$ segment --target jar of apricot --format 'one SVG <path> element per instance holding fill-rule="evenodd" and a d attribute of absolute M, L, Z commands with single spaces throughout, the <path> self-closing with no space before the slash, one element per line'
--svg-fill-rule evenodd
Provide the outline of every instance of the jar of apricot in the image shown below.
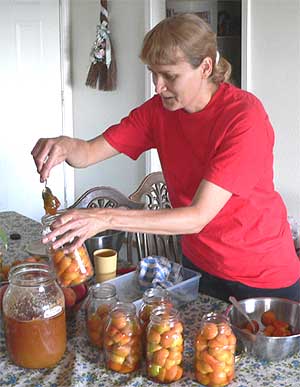
<path fill-rule="evenodd" d="M 142 354 L 141 328 L 136 313 L 136 309 L 134 304 L 118 302 L 110 311 L 104 335 L 104 351 L 106 368 L 124 374 L 130 373 L 137 370 L 140 366 Z"/>
<path fill-rule="evenodd" d="M 143 332 L 146 334 L 146 329 L 150 320 L 150 316 L 153 309 L 159 306 L 165 305 L 170 307 L 172 306 L 171 299 L 169 293 L 166 289 L 159 287 L 155 288 L 150 288 L 145 291 L 142 298 L 142 303 L 138 313 L 139 318 Z"/>
<path fill-rule="evenodd" d="M 234 377 L 235 367 L 235 360 L 236 338 L 230 326 L 228 319 L 223 314 L 210 313 L 204 315 L 201 321 L 200 328 L 196 335 L 195 346 L 195 377 L 198 382 L 206 386 L 212 387 L 216 386 L 220 387 L 228 385 Z"/>
<path fill-rule="evenodd" d="M 11 268 L 9 275 L 9 285 L 5 293 L 3 300 L 3 313 L 5 337 L 7 350 L 12 362 L 21 367 L 28 368 L 50 368 L 55 366 L 61 359 L 66 349 L 66 325 L 64 295 L 61 289 L 56 282 L 54 274 L 48 265 L 39 263 L 24 263 Z"/>
<path fill-rule="evenodd" d="M 89 256 L 86 247 L 83 245 L 71 252 L 66 254 L 63 250 L 66 245 L 54 250 L 50 244 L 48 244 L 47 249 L 49 257 L 56 273 L 57 279 L 60 285 L 64 287 L 76 286 L 86 281 L 92 277 L 94 273 L 93 267 Z M 65 210 L 57 212 L 55 215 L 46 215 L 42 217 L 43 230 L 43 234 L 46 235 L 51 231 L 51 225 Z"/>
<path fill-rule="evenodd" d="M 113 284 L 107 283 L 97 283 L 89 288 L 89 294 L 86 306 L 86 324 L 88 336 L 91 344 L 102 350 L 103 345 L 103 341 L 104 329 L 107 322 L 108 315 L 111 308 L 115 305 L 117 301 L 117 297 L 116 288 Z"/>
<path fill-rule="evenodd" d="M 147 370 L 147 376 L 152 380 L 159 383 L 170 383 L 181 379 L 183 372 L 183 365 L 182 367 L 184 345 L 183 330 L 183 325 L 180 319 L 178 311 L 174 308 L 166 306 L 160 306 L 152 310 L 147 330 L 147 352 L 146 356 Z"/>

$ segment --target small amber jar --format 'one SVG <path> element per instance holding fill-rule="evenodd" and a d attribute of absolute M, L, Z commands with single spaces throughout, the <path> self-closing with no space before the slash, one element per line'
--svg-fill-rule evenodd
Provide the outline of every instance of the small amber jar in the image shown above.
<path fill-rule="evenodd" d="M 121 373 L 127 374 L 137 370 L 140 366 L 142 354 L 141 328 L 136 313 L 136 309 L 134 304 L 118 302 L 110 311 L 104 335 L 104 340 L 105 360 L 106 368 Z"/>
<path fill-rule="evenodd" d="M 94 273 L 93 267 L 89 256 L 86 247 L 83 245 L 76 249 L 71 253 L 64 253 L 64 246 L 55 250 L 48 243 L 47 249 L 49 257 L 56 273 L 59 284 L 64 287 L 76 286 L 86 281 L 92 277 Z M 46 215 L 42 218 L 43 230 L 43 234 L 46 235 L 51 231 L 51 225 L 65 210 L 56 212 L 58 213 L 54 215 Z"/>
<path fill-rule="evenodd" d="M 90 287 L 89 294 L 86 306 L 86 324 L 88 336 L 90 341 L 92 345 L 96 346 L 100 349 L 104 348 L 103 347 L 103 341 L 104 329 L 107 322 L 108 315 L 111 308 L 115 305 L 117 301 L 117 297 L 116 288 L 113 284 L 107 283 L 103 283 L 101 284 L 96 284 Z"/>
<path fill-rule="evenodd" d="M 3 314 L 5 335 L 7 350 L 11 359 L 16 365 L 26 368 L 50 368 L 55 366 L 61 359 L 66 349 L 66 325 L 64 295 L 61 289 L 55 280 L 54 274 L 48 265 L 39 263 L 24 263 L 11 268 L 9 275 L 9 285 L 3 299 Z"/>
<path fill-rule="evenodd" d="M 147 363 L 147 376 L 154 381 L 160 383 L 170 383 L 181 379 L 183 372 L 182 362 L 183 360 L 184 340 L 183 333 L 183 325 L 179 316 L 179 312 L 174 308 L 170 308 L 165 306 L 161 306 L 156 308 L 152 311 L 147 330 L 147 353 L 146 357 Z"/>
<path fill-rule="evenodd" d="M 210 313 L 204 315 L 201 321 L 200 328 L 196 335 L 195 348 L 195 376 L 197 381 L 202 384 L 209 387 L 220 386 L 220 387 L 228 385 L 234 377 L 235 365 L 235 360 L 236 338 L 230 326 L 228 319 L 223 314 Z"/>

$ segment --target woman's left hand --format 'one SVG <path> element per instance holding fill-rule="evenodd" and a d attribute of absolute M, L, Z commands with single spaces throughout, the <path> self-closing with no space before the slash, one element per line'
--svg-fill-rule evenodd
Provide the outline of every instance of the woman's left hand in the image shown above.
<path fill-rule="evenodd" d="M 80 247 L 84 242 L 87 239 L 102 231 L 106 230 L 109 226 L 105 214 L 105 209 L 99 208 L 91 208 L 87 209 L 72 209 L 67 211 L 56 219 L 51 226 L 52 231 L 42 239 L 43 244 L 51 241 L 52 246 L 55 250 L 66 244 L 68 245 L 64 247 L 64 252 L 69 253 Z"/>

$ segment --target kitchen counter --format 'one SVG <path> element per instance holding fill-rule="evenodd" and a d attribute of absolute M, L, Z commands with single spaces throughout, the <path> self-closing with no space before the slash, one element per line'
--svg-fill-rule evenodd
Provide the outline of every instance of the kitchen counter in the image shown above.
<path fill-rule="evenodd" d="M 64 356 L 58 365 L 54 369 L 34 370 L 28 370 L 17 367 L 10 362 L 6 350 L 3 329 L 1 329 L 0 342 L 0 386 L 39 387 L 44 386 L 51 387 L 92 386 L 111 387 L 116 386 L 147 387 L 160 385 L 146 379 L 144 368 L 132 375 L 123 375 L 110 371 L 105 370 L 102 355 L 98 350 L 90 346 L 85 329 L 84 313 L 81 309 L 74 318 L 68 320 L 68 338 L 67 349 Z M 243 354 L 236 365 L 236 376 L 230 386 L 235 387 L 298 387 L 300 382 L 300 350 L 299 353 L 283 361 L 271 363 L 260 361 L 250 356 Z M 185 373 L 183 379 L 170 385 L 174 387 L 202 386 L 193 380 L 193 342 L 201 317 L 205 313 L 212 311 L 223 312 L 228 305 L 226 303 L 200 293 L 197 300 L 182 307 L 180 311 L 185 327 L 185 340 L 184 363 Z M 9 233 L 20 233 L 21 237 L 20 241 L 10 241 L 9 248 L 6 259 L 10 261 L 24 258 L 29 255 L 24 249 L 29 242 L 40 238 L 41 232 L 41 224 L 14 212 L 1 212 L 0 217 L 0 225 Z"/>

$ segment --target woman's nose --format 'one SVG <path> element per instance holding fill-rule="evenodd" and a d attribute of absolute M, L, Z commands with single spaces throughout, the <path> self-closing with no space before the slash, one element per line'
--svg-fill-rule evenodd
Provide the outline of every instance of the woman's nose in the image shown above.
<path fill-rule="evenodd" d="M 154 82 L 155 88 L 155 92 L 158 94 L 160 94 L 167 89 L 167 88 L 163 79 L 163 77 L 159 76 L 157 76 Z"/>

